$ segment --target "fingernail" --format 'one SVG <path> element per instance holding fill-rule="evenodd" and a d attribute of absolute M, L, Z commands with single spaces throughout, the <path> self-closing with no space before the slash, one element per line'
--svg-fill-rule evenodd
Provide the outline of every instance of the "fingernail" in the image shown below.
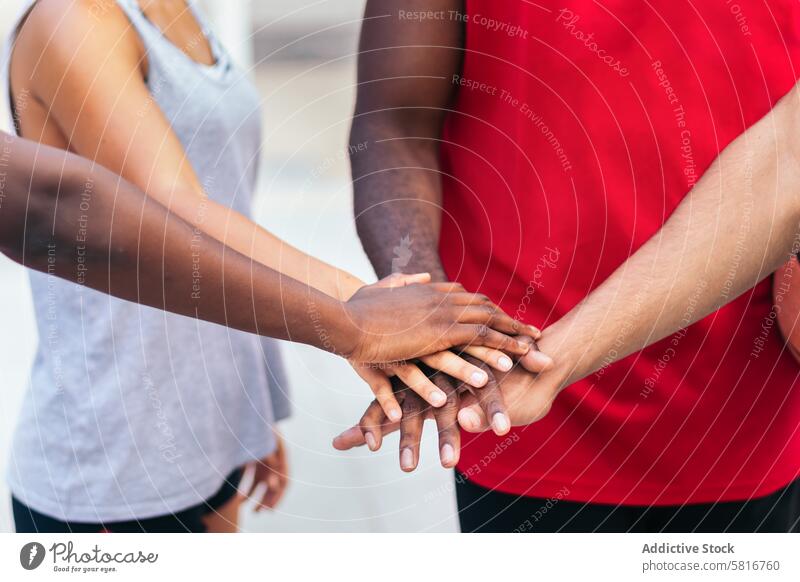
<path fill-rule="evenodd" d="M 406 448 L 401 451 L 400 462 L 401 468 L 406 469 L 414 469 L 414 464 L 413 453 L 410 448 Z"/>
<path fill-rule="evenodd" d="M 471 382 L 474 387 L 481 387 L 488 382 L 488 377 L 486 373 L 481 371 L 476 371 L 471 374 Z"/>
<path fill-rule="evenodd" d="M 517 343 L 519 348 L 524 352 L 522 353 L 526 353 L 528 352 L 530 348 L 530 344 L 529 344 L 525 342 L 518 341 Z"/>
<path fill-rule="evenodd" d="M 473 411 L 468 409 L 462 409 L 459 413 L 459 421 L 464 428 L 471 429 L 477 429 L 480 423 L 480 419 L 477 414 Z"/>
<path fill-rule="evenodd" d="M 510 370 L 513 366 L 513 362 L 509 357 L 505 356 L 501 356 L 498 360 L 498 364 L 502 371 L 506 371 Z"/>
<path fill-rule="evenodd" d="M 454 463 L 455 457 L 455 452 L 453 447 L 448 443 L 442 446 L 440 455 L 442 464 L 448 466 Z"/>
<path fill-rule="evenodd" d="M 540 367 L 544 369 L 548 367 L 553 364 L 552 358 L 547 355 L 539 351 L 535 351 L 530 354 L 530 358 Z"/>
<path fill-rule="evenodd" d="M 528 327 L 530 331 L 533 335 L 534 339 L 539 339 L 537 338 L 541 337 L 541 332 L 537 327 L 530 325 Z"/>
<path fill-rule="evenodd" d="M 510 430 L 510 423 L 506 415 L 502 413 L 496 413 L 493 417 L 493 426 L 496 433 L 500 434 L 504 434 Z"/>
<path fill-rule="evenodd" d="M 371 432 L 367 432 L 365 435 L 365 439 L 368 446 L 370 450 L 375 451 L 377 448 L 377 442 L 374 436 Z"/>
<path fill-rule="evenodd" d="M 397 408 L 390 408 L 388 412 L 388 416 L 391 421 L 396 422 L 400 420 L 402 416 L 401 410 Z"/>
<path fill-rule="evenodd" d="M 437 406 L 441 406 L 445 404 L 446 400 L 446 396 L 443 392 L 439 391 L 435 391 L 430 394 L 429 400 L 432 405 Z"/>

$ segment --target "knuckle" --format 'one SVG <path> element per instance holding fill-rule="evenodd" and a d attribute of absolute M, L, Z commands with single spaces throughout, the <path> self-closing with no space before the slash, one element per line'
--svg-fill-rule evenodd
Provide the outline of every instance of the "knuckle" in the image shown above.
<path fill-rule="evenodd" d="M 418 397 L 407 397 L 404 401 L 402 406 L 403 412 L 411 416 L 415 416 L 419 415 L 423 411 L 423 407 L 422 402 Z"/>

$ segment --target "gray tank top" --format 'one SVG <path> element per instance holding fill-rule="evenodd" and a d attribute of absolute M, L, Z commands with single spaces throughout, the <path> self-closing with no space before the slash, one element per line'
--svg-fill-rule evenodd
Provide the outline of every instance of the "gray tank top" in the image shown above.
<path fill-rule="evenodd" d="M 8 478 L 12 493 L 22 502 L 36 510 L 62 520 L 88 522 L 133 520 L 177 512 L 213 496 L 233 469 L 270 453 L 275 445 L 270 425 L 289 413 L 285 381 L 276 342 L 126 302 L 36 272 L 30 276 L 40 340 L 14 440 Z M 153 97 L 179 137 L 200 180 L 211 198 L 248 216 L 256 180 L 261 133 L 259 96 L 242 71 L 238 70 L 195 10 L 196 15 L 213 49 L 216 65 L 199 65 L 169 41 L 143 14 L 135 0 L 116 0 L 142 39 L 149 65 L 148 83 Z M 8 97 L 8 73 L 4 71 L 5 93 Z"/>

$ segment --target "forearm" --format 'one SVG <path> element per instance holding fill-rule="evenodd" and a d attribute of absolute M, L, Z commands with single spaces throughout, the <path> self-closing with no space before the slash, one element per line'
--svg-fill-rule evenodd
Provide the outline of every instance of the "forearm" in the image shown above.
<path fill-rule="evenodd" d="M 309 255 L 287 243 L 241 214 L 231 209 L 210 200 L 202 193 L 192 192 L 186 194 L 180 203 L 173 204 L 170 209 L 210 236 L 221 242 L 226 246 L 266 266 L 337 299 L 344 301 L 350 298 L 364 283 L 356 277 L 325 262 Z"/>
<path fill-rule="evenodd" d="M 3 251 L 20 264 L 127 300 L 262 335 L 291 340 L 342 353 L 350 351 L 357 334 L 339 302 L 229 248 L 168 211 L 161 204 L 105 169 L 60 151 L 4 136 L 10 162 L 0 214 Z"/>
<path fill-rule="evenodd" d="M 567 384 L 586 376 L 612 360 L 620 359 L 698 320 L 739 296 L 784 263 L 796 247 L 800 217 L 800 174 L 797 153 L 797 90 L 782 99 L 771 112 L 726 148 L 657 234 L 634 254 L 607 280 L 574 309 L 545 332 L 542 349 L 561 354 L 560 360 L 570 366 Z"/>
<path fill-rule="evenodd" d="M 366 7 L 359 48 L 357 101 L 350 139 L 351 162 L 354 186 L 356 225 L 365 250 L 380 277 L 396 271 L 407 273 L 429 272 L 434 280 L 447 280 L 438 255 L 442 203 L 439 146 L 446 113 L 454 97 L 453 75 L 460 72 L 464 39 L 463 23 L 452 15 L 463 12 L 463 0 L 369 0 Z M 417 21 L 402 15 L 429 12 L 451 15 L 446 18 Z"/>
<path fill-rule="evenodd" d="M 438 249 L 441 215 L 441 192 L 438 155 L 438 149 L 433 141 L 421 144 L 418 140 L 402 139 L 409 130 L 387 115 L 369 114 L 354 121 L 351 136 L 351 159 L 354 187 L 354 207 L 358 233 L 365 251 L 380 278 L 395 272 L 411 273 L 428 271 L 435 281 L 445 281 L 446 277 L 439 258 Z M 356 149 L 359 143 L 372 144 L 362 151 Z"/>

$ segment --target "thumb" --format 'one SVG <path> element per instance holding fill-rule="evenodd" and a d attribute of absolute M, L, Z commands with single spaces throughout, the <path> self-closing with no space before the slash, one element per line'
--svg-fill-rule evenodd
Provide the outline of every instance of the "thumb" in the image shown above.
<path fill-rule="evenodd" d="M 367 444 L 366 443 L 363 432 L 359 426 L 354 426 L 337 436 L 333 441 L 333 447 L 340 451 L 344 451 Z"/>

